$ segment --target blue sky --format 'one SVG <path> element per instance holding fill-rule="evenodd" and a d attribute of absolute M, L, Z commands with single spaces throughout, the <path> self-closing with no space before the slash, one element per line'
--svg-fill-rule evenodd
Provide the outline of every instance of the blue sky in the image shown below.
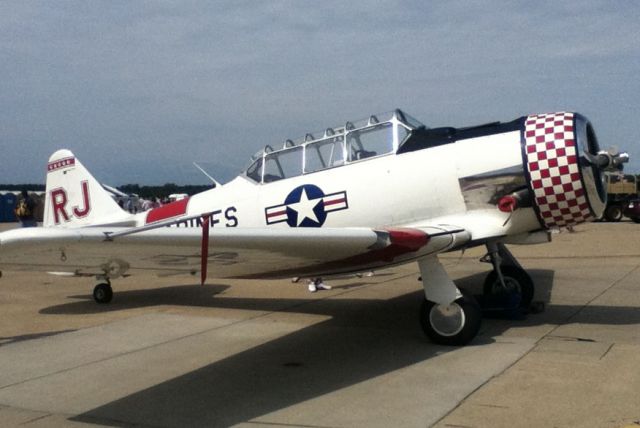
<path fill-rule="evenodd" d="M 626 171 L 640 173 L 640 145 L 638 141 L 640 98 L 640 2 L 584 1 L 580 2 L 536 1 L 459 1 L 435 2 L 411 1 L 358 2 L 266 1 L 197 2 L 193 1 L 2 1 L 0 6 L 0 182 L 44 182 L 46 159 L 58 148 L 70 148 L 100 181 L 110 184 L 206 183 L 206 178 L 191 165 L 196 160 L 220 181 L 228 181 L 245 166 L 250 156 L 266 144 L 274 144 L 350 120 L 399 107 L 430 126 L 465 126 L 498 120 L 507 121 L 526 114 L 565 110 L 581 112 L 592 121 L 602 147 L 616 145 L 630 152 L 632 160 Z"/>

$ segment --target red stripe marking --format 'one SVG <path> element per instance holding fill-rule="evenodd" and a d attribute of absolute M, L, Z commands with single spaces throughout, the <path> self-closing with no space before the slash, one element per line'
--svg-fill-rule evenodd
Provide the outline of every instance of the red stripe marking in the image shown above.
<path fill-rule="evenodd" d="M 209 228 L 210 224 L 209 219 L 210 214 L 206 214 L 201 217 L 202 223 L 202 231 L 201 254 L 201 285 L 204 285 L 207 277 L 208 258 L 209 248 Z"/>
<path fill-rule="evenodd" d="M 280 211 L 267 214 L 268 219 L 269 218 L 286 214 L 287 211 L 285 210 L 281 211 Z"/>
<path fill-rule="evenodd" d="M 346 201 L 346 198 L 341 198 L 343 199 L 339 199 L 328 201 L 323 201 L 324 205 L 325 206 L 338 204 L 347 202 Z"/>
<path fill-rule="evenodd" d="M 180 200 L 149 211 L 146 218 L 146 224 L 152 223 L 185 214 L 187 209 L 188 198 Z"/>
<path fill-rule="evenodd" d="M 50 162 L 47 167 L 47 172 L 51 172 L 55 170 L 68 167 L 75 166 L 75 158 L 73 157 L 67 157 L 69 158 L 65 158 Z"/>

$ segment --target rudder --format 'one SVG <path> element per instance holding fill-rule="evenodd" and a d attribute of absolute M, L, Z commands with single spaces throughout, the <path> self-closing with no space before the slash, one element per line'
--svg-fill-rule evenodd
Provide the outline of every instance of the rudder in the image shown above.
<path fill-rule="evenodd" d="M 136 224 L 133 216 L 121 209 L 109 194 L 97 181 L 74 155 L 70 150 L 62 149 L 53 153 L 49 159 L 47 167 L 46 194 L 44 217 L 44 227 L 75 227 L 105 225 L 129 226 Z"/>

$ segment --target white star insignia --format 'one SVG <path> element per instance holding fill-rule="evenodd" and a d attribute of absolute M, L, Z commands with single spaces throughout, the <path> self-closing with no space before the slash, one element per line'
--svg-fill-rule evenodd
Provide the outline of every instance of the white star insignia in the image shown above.
<path fill-rule="evenodd" d="M 319 223 L 317 216 L 313 210 L 322 200 L 322 199 L 309 200 L 307 193 L 304 187 L 299 202 L 288 205 L 288 207 L 294 210 L 298 213 L 297 220 L 297 226 L 300 226 L 305 219 L 307 218 L 314 222 Z"/>

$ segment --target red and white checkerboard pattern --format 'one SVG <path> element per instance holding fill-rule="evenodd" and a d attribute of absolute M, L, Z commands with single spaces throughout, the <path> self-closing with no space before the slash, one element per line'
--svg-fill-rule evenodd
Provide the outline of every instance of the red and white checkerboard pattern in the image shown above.
<path fill-rule="evenodd" d="M 531 185 L 541 219 L 548 228 L 567 226 L 584 222 L 593 218 L 581 179 L 576 148 L 574 129 L 574 113 L 553 113 L 528 116 L 525 125 L 525 150 L 527 161 L 527 166 L 531 179 Z"/>

